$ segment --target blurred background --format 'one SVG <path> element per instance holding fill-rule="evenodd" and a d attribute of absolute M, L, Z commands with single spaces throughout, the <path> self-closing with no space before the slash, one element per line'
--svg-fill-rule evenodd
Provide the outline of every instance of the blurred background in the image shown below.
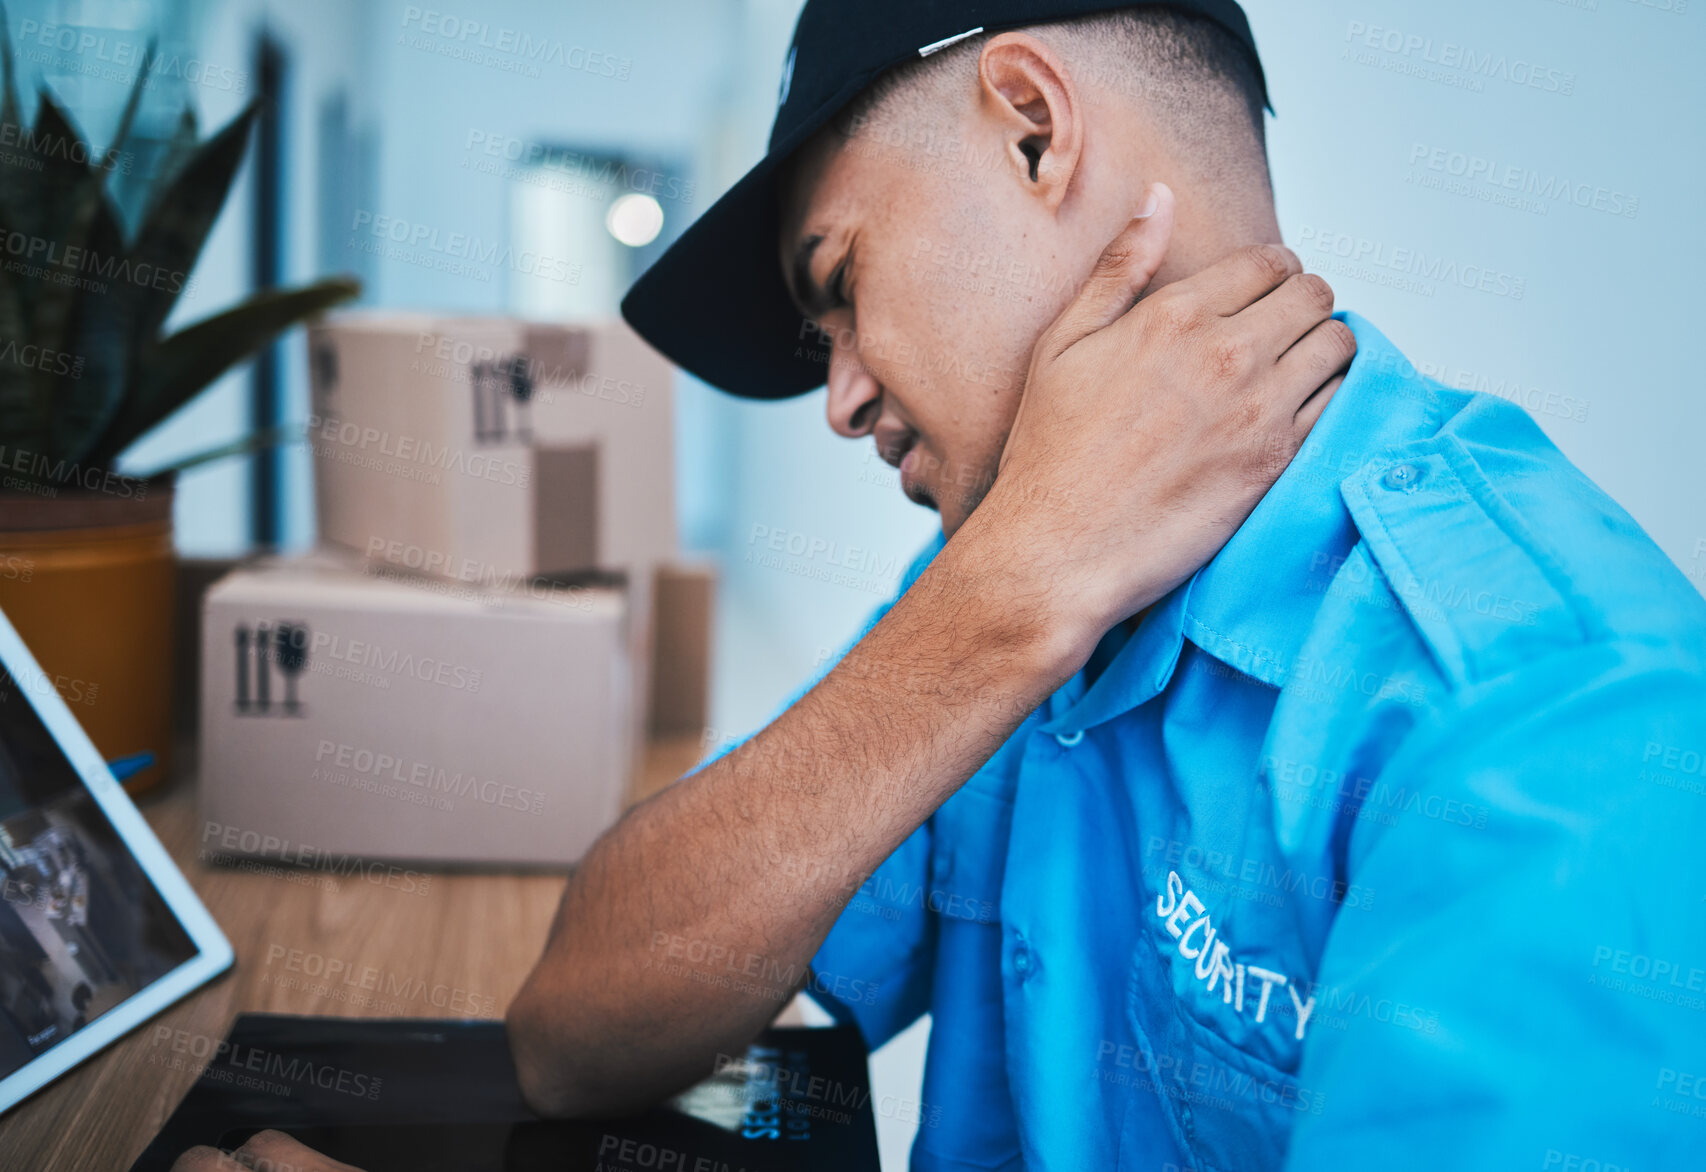
<path fill-rule="evenodd" d="M 798 0 L 483 0 L 451 9 L 378 0 L 12 0 L 7 16 L 26 94 L 47 82 L 98 144 L 110 137 L 147 39 L 158 37 L 161 55 L 132 139 L 137 172 L 113 177 L 122 213 L 135 215 L 153 146 L 163 149 L 186 102 L 210 131 L 260 94 L 269 111 L 174 323 L 185 324 L 258 288 L 349 272 L 364 282 L 363 306 L 570 320 L 610 315 L 632 278 L 763 151 Z M 1269 143 L 1283 229 L 1304 260 L 1436 379 L 1520 401 L 1564 451 L 1633 514 L 1697 585 L 1706 585 L 1706 516 L 1697 473 L 1706 449 L 1699 340 L 1706 233 L 1697 209 L 1706 170 L 1706 7 L 1683 0 L 1311 0 L 1246 0 L 1274 100 Z M 935 516 L 908 504 L 868 444 L 836 440 L 824 425 L 822 391 L 782 405 L 736 403 L 683 376 L 677 385 L 677 492 L 683 544 L 720 567 L 711 718 L 714 736 L 742 734 L 763 720 L 880 602 L 935 526 Z M 305 548 L 313 542 L 312 458 L 303 444 L 201 466 L 180 480 L 175 538 L 183 554 L 228 556 L 261 547 Z M 298 332 L 231 374 L 129 454 L 144 469 L 268 426 L 300 424 L 310 411 L 306 352 Z M 783 531 L 834 543 L 838 560 L 862 569 L 851 586 L 757 564 L 755 535 Z M 925 1022 L 879 1056 L 877 1091 L 916 1100 Z M 477 259 L 495 248 L 567 258 L 568 271 L 544 273 Z M 887 1162 L 902 1168 L 910 1125 L 878 1113 Z M 1404 252 L 1491 280 L 1424 279 L 1405 269 Z M 1478 73 L 1454 64 L 1463 51 L 1499 64 Z"/>

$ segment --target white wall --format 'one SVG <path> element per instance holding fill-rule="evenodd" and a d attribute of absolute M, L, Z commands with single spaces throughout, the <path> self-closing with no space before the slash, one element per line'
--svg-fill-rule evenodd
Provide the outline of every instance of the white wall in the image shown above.
<path fill-rule="evenodd" d="M 1695 546 L 1706 533 L 1696 470 L 1706 427 L 1697 339 L 1703 302 L 1698 269 L 1706 254 L 1698 191 L 1706 174 L 1706 6 L 1678 0 L 1434 0 L 1374 4 L 1335 0 L 1301 5 L 1262 0 L 1249 8 L 1269 70 L 1275 108 L 1271 144 L 1282 226 L 1306 263 L 1332 280 L 1342 303 L 1368 315 L 1416 361 L 1441 368 L 1443 381 L 1481 389 L 1500 384 L 1540 407 L 1535 417 L 1563 450 L 1632 513 L 1677 562 L 1703 580 Z M 1499 273 L 1520 298 L 1432 280 L 1421 290 L 1389 287 L 1396 269 L 1346 261 L 1338 252 L 1381 249 L 1390 264 L 1399 248 Z M 1431 41 L 1435 59 L 1457 44 L 1479 56 L 1539 66 L 1538 88 L 1448 67 L 1426 77 L 1397 71 L 1407 65 L 1428 67 L 1412 38 Z M 1422 185 L 1468 167 L 1479 159 L 1499 183 L 1471 182 L 1455 191 Z M 1494 198 L 1522 197 L 1523 184 L 1582 200 L 1535 197 L 1513 207 Z M 1373 27 L 1399 52 L 1365 45 Z"/>

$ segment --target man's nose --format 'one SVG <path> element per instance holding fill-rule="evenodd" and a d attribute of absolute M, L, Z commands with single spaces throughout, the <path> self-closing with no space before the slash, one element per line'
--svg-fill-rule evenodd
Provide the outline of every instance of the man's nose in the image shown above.
<path fill-rule="evenodd" d="M 857 438 L 870 433 L 880 413 L 881 385 L 860 359 L 854 342 L 838 335 L 832 351 L 828 381 L 827 414 L 830 427 L 839 435 L 849 438 Z"/>

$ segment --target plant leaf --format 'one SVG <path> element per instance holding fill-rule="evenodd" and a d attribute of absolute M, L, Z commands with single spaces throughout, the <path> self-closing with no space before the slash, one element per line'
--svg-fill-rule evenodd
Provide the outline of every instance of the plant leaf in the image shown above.
<path fill-rule="evenodd" d="M 111 304 L 95 313 L 96 319 L 127 315 L 118 303 L 133 301 L 142 288 L 130 280 L 131 272 L 110 264 L 119 259 L 122 242 L 116 231 L 106 235 L 99 250 L 91 248 L 91 233 L 106 206 L 104 169 L 74 161 L 69 143 L 83 141 L 50 93 L 43 89 L 37 120 L 37 143 L 46 143 L 49 165 L 42 168 L 44 180 L 51 174 L 56 204 L 41 207 L 42 235 L 48 243 L 43 262 L 58 274 L 36 281 L 31 329 L 33 342 L 59 352 L 93 348 L 93 343 L 77 343 L 72 332 L 73 319 L 86 315 L 81 306 L 88 299 L 107 299 Z M 51 419 L 47 428 L 52 456 L 73 461 L 94 445 L 111 414 L 105 395 L 64 394 L 65 380 L 56 370 L 42 369 L 37 380 L 45 383 Z M 104 260 L 116 275 L 105 283 L 84 276 L 89 270 L 100 272 Z M 143 61 L 133 99 L 152 62 L 151 52 Z M 84 147 L 85 158 L 93 158 L 93 148 Z"/>
<path fill-rule="evenodd" d="M 50 450 L 74 464 L 84 459 L 102 437 L 122 402 L 132 334 L 129 328 L 147 286 L 135 269 L 108 263 L 122 260 L 125 246 L 116 213 L 106 196 L 106 174 L 116 163 L 130 133 L 155 57 L 155 43 L 150 39 L 108 151 L 97 159 L 90 147 L 89 164 L 75 189 L 74 202 L 63 238 L 67 254 L 85 258 L 79 273 L 92 261 L 97 272 L 110 268 L 115 275 L 105 281 L 73 281 L 42 289 L 35 320 L 36 338 L 63 351 L 75 351 L 81 365 L 75 378 L 56 370 L 44 373 L 52 385 L 52 414 L 49 430 Z"/>
<path fill-rule="evenodd" d="M 44 88 L 40 93 L 35 126 L 24 139 L 7 185 L 4 219 L 23 236 L 15 274 L 21 300 L 27 311 L 28 342 L 53 351 L 69 351 L 66 339 L 68 321 L 78 293 L 84 254 L 68 252 L 68 244 L 82 245 L 82 239 L 71 240 L 75 210 L 84 204 L 86 190 L 99 196 L 98 176 L 73 157 L 85 151 L 82 137 L 52 94 Z M 44 445 L 51 432 L 55 373 L 37 367 L 30 370 L 35 389 L 27 408 L 30 413 L 27 428 Z M 58 459 L 60 453 L 48 447 L 39 454 Z"/>
<path fill-rule="evenodd" d="M 132 262 L 174 275 L 165 288 L 151 290 L 141 303 L 134 325 L 139 343 L 145 346 L 160 329 L 181 292 L 222 207 L 248 142 L 249 133 L 259 109 L 259 100 L 252 101 L 233 121 L 202 145 L 157 192 L 139 230 L 131 252 Z"/>
<path fill-rule="evenodd" d="M 67 167 L 75 169 L 76 177 L 70 181 L 69 204 L 58 232 L 46 234 L 48 239 L 62 244 L 65 258 L 77 257 L 82 262 L 73 266 L 80 272 L 90 256 L 89 236 L 104 203 L 107 169 L 127 136 L 154 60 L 155 46 L 150 40 L 123 111 L 114 144 L 107 154 L 97 159 L 91 143 L 84 148 L 89 165 L 67 161 Z M 60 349 L 69 349 L 67 325 L 75 313 L 82 282 L 75 280 L 47 281 L 38 287 L 34 327 L 36 340 Z M 58 116 L 68 134 L 75 134 L 69 119 L 43 90 L 43 110 Z M 117 279 L 122 283 L 131 280 L 135 270 L 127 270 Z M 85 446 L 93 444 L 99 432 L 87 436 Z M 108 256 L 117 259 L 120 250 L 116 247 Z M 112 290 L 124 298 L 130 293 Z M 38 114 L 38 129 L 44 119 Z"/>
<path fill-rule="evenodd" d="M 129 395 L 97 449 L 95 456 L 109 467 L 123 450 L 190 400 L 220 376 L 291 327 L 316 314 L 359 295 L 362 286 L 354 278 L 328 279 L 303 288 L 262 291 L 231 309 L 190 326 L 146 348 L 139 358 Z"/>
<path fill-rule="evenodd" d="M 105 169 L 111 169 L 116 163 L 116 159 L 129 137 L 143 94 L 145 83 L 156 55 L 156 40 L 151 37 L 146 48 L 145 53 L 112 141 L 102 161 Z"/>
<path fill-rule="evenodd" d="M 28 236 L 27 251 L 18 258 L 33 265 L 49 267 L 45 253 L 48 243 L 63 244 L 78 190 L 89 182 L 89 168 L 73 160 L 74 146 L 85 147 L 83 137 L 49 90 L 44 88 L 39 92 L 36 121 L 22 141 L 15 183 L 8 183 L 6 209 L 8 222 Z M 39 278 L 32 278 L 32 285 L 41 283 Z"/>
<path fill-rule="evenodd" d="M 278 445 L 298 442 L 307 439 L 307 432 L 301 424 L 269 428 L 185 457 L 177 458 L 146 472 L 126 470 L 125 475 L 144 480 L 151 480 L 169 473 L 176 474 L 208 463 L 254 452 Z"/>
<path fill-rule="evenodd" d="M 167 142 L 157 164 L 153 181 L 155 186 L 163 186 L 174 179 L 184 164 L 193 153 L 197 142 L 198 130 L 197 119 L 192 106 L 186 104 L 180 115 L 177 125 L 172 136 Z"/>
<path fill-rule="evenodd" d="M 23 361 L 23 348 L 28 341 L 27 317 L 20 293 L 19 284 L 10 270 L 0 264 L 0 421 L 5 421 L 0 437 L 7 449 L 6 455 L 9 460 L 15 459 L 17 451 L 40 452 L 44 448 L 42 426 L 47 414 L 37 397 L 41 392 L 34 376 L 34 369 Z"/>
<path fill-rule="evenodd" d="M 83 461 L 106 430 L 122 404 L 131 360 L 131 324 L 139 290 L 129 282 L 114 280 L 99 288 L 88 288 L 76 302 L 67 333 L 66 359 L 55 361 L 50 380 L 54 400 L 49 433 L 49 450 L 71 462 Z M 122 234 L 112 203 L 101 193 L 87 239 L 87 250 L 94 256 L 121 256 Z"/>
<path fill-rule="evenodd" d="M 44 446 L 41 431 L 49 410 L 29 367 L 19 361 L 0 361 L 0 420 L 7 421 L 3 437 L 9 447 L 38 451 Z M 8 142 L 24 144 L 21 104 L 16 85 L 15 54 L 10 32 L 9 12 L 0 1 L 0 132 Z M 22 294 L 23 279 L 4 266 L 0 266 L 0 335 L 6 343 L 21 349 L 27 339 L 28 318 Z M 21 176 L 28 174 L 27 163 L 15 152 L 7 152 L 7 157 L 0 161 L 0 224 L 9 229 L 15 221 L 5 214 L 5 205 L 19 193 Z"/>
<path fill-rule="evenodd" d="M 22 114 L 15 81 L 15 57 L 9 29 L 9 14 L 4 4 L 0 2 L 0 83 L 3 87 L 3 95 L 0 99 L 0 125 L 22 129 Z M 19 142 L 21 134 L 12 139 Z"/>

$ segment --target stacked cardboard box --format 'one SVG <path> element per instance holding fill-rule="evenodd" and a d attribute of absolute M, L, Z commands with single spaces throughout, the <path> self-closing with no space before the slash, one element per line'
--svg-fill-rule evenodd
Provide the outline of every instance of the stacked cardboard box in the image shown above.
<path fill-rule="evenodd" d="M 553 587 L 496 590 L 395 578 L 325 553 L 237 570 L 210 588 L 203 609 L 202 837 L 220 852 L 446 863 L 562 864 L 574 861 L 618 814 L 630 768 L 628 659 L 624 643 L 625 595 L 618 589 Z"/>
<path fill-rule="evenodd" d="M 323 539 L 407 568 L 465 578 L 502 579 L 653 566 L 676 556 L 671 366 L 619 321 L 595 327 L 549 327 L 502 319 L 455 319 L 352 313 L 311 328 L 308 345 L 315 397 L 310 436 L 316 458 L 320 529 Z"/>
<path fill-rule="evenodd" d="M 571 862 L 616 815 L 647 730 L 692 734 L 703 725 L 711 574 L 679 560 L 674 512 L 672 368 L 620 322 L 551 327 L 508 319 L 362 313 L 335 317 L 310 329 L 311 425 L 321 552 L 309 559 L 244 569 L 211 589 L 203 612 L 202 807 L 209 826 L 236 827 L 239 852 L 285 854 L 288 842 L 380 858 L 473 863 Z M 526 792 L 544 814 L 511 820 L 512 806 L 449 795 L 459 785 L 478 795 Z"/>

